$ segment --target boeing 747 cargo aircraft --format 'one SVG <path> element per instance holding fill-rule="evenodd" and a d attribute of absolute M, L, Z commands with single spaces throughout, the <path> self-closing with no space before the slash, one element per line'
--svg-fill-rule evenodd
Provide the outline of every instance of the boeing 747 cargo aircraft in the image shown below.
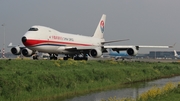
<path fill-rule="evenodd" d="M 65 54 L 64 60 L 68 60 L 68 58 L 72 58 L 75 60 L 87 60 L 89 56 L 95 58 L 101 57 L 102 53 L 107 52 L 106 48 L 107 49 L 111 48 L 112 50 L 117 52 L 122 51 L 126 51 L 128 55 L 133 56 L 137 54 L 140 47 L 141 48 L 171 48 L 171 46 L 143 46 L 139 45 L 135 46 L 131 45 L 113 45 L 109 46 L 104 44 L 109 43 L 121 41 L 125 41 L 123 40 L 105 41 L 104 37 L 103 37 L 105 26 L 106 16 L 107 15 L 103 14 L 100 20 L 93 36 L 92 37 L 73 34 L 60 32 L 54 29 L 48 27 L 36 25 L 31 27 L 30 28 L 23 36 L 21 39 L 25 47 L 21 47 L 17 46 L 11 48 L 11 52 L 16 55 L 18 55 L 22 53 L 24 56 L 32 56 L 36 52 L 49 53 L 50 55 L 50 59 L 57 59 L 58 54 Z"/>

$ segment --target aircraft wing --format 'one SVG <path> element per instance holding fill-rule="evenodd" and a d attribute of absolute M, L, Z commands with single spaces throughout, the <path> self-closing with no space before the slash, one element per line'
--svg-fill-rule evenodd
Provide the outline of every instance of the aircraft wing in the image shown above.
<path fill-rule="evenodd" d="M 174 46 L 145 46 L 141 45 L 137 46 L 132 45 L 122 46 L 116 45 L 118 46 L 100 46 L 98 47 L 102 47 L 104 49 L 112 49 L 114 51 L 122 51 L 126 50 L 130 48 L 134 48 L 138 50 L 140 49 L 138 48 L 171 48 Z M 89 50 L 97 48 L 98 46 L 78 46 L 70 47 L 72 46 L 68 47 L 69 46 L 65 47 L 65 50 Z"/>
<path fill-rule="evenodd" d="M 23 45 L 14 45 L 11 43 L 6 47 L 9 48 L 16 47 L 25 48 L 25 46 Z"/>
<path fill-rule="evenodd" d="M 132 45 L 125 45 L 121 46 L 117 45 L 111 46 L 107 45 L 109 46 L 100 45 L 102 46 L 70 46 L 64 47 L 65 50 L 72 51 L 78 51 L 82 52 L 81 51 L 85 53 L 89 53 L 89 50 L 95 49 L 95 53 L 99 54 L 97 53 L 100 51 L 102 51 L 102 53 L 105 52 L 107 52 L 107 49 L 112 49 L 112 50 L 117 52 L 118 53 L 121 51 L 127 51 L 127 54 L 130 56 L 136 56 L 138 52 L 139 48 L 166 48 L 164 49 L 168 48 L 172 48 L 174 46 L 153 46 L 137 45 L 138 46 Z M 103 50 L 100 50 L 101 49 Z"/>
<path fill-rule="evenodd" d="M 139 48 L 171 48 L 174 46 L 148 46 L 138 45 L 136 46 L 130 45 L 128 46 L 103 46 L 103 47 L 105 50 L 110 48 L 111 49 L 114 51 L 117 51 L 115 52 L 119 53 L 119 51 L 127 51 L 128 55 L 133 56 L 137 55 Z"/>
<path fill-rule="evenodd" d="M 119 50 L 126 50 L 130 48 L 136 48 L 138 50 L 140 48 L 173 48 L 173 46 L 151 46 L 137 45 L 138 46 L 133 45 L 130 45 L 126 46 L 104 46 L 102 47 L 106 49 Z"/>

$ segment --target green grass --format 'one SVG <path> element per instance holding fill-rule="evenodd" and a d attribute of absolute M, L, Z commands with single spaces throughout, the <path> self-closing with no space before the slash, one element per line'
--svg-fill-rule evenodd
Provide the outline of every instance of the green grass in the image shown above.
<path fill-rule="evenodd" d="M 145 81 L 153 79 L 157 79 L 163 77 L 168 77 L 178 75 L 180 75 L 180 63 L 162 63 L 140 62 L 125 62 L 109 60 L 105 61 L 76 61 L 72 60 L 64 61 L 60 60 L 56 61 L 44 60 L 40 60 L 36 61 L 32 60 L 0 60 L 0 100 L 3 101 L 7 100 L 8 101 L 39 100 L 45 100 L 52 99 L 57 97 L 61 99 L 95 91 L 103 90 L 111 88 L 118 87 L 126 83 L 131 83 L 139 81 Z"/>

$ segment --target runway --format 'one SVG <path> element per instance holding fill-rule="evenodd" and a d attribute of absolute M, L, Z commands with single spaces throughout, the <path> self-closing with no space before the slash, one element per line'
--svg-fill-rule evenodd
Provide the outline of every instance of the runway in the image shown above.
<path fill-rule="evenodd" d="M 139 61 L 144 62 L 180 62 L 180 59 L 152 59 L 148 58 L 150 59 L 147 58 L 143 59 L 145 58 L 141 59 L 137 58 L 139 59 L 134 58 L 136 59 L 126 59 L 124 60 L 120 59 L 116 60 L 113 58 L 89 58 L 87 59 L 91 61 L 92 60 L 97 60 L 95 61 L 102 60 L 109 60 L 122 61 L 135 62 Z M 23 60 L 20 58 L 0 58 L 0 60 L 5 60 L 8 59 L 6 60 L 13 59 L 18 59 Z M 24 58 L 25 60 L 29 59 L 27 60 L 31 60 L 31 58 Z M 43 60 L 41 57 L 39 60 Z M 64 60 L 60 58 L 59 60 Z"/>
<path fill-rule="evenodd" d="M 128 61 L 138 61 L 151 62 L 180 62 L 180 60 L 178 59 L 133 59 L 129 60 L 125 60 Z"/>
<path fill-rule="evenodd" d="M 128 62 L 133 61 L 131 62 L 135 61 L 133 62 L 137 61 L 146 62 L 180 62 L 180 59 L 149 59 L 151 58 L 147 59 L 149 58 L 141 59 L 126 59 L 124 60 L 120 59 L 116 60 L 113 58 L 90 58 L 87 60 L 109 60 L 122 61 L 130 61 Z"/>

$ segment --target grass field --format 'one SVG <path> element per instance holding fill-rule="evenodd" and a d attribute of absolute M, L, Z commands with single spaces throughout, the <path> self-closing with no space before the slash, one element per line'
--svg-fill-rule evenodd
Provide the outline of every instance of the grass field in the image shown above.
<path fill-rule="evenodd" d="M 36 61 L 34 60 L 0 60 L 0 101 L 13 101 L 44 100 L 42 101 L 57 98 L 62 98 L 62 99 L 86 93 L 118 87 L 126 83 L 131 83 L 141 81 L 145 81 L 153 79 L 156 79 L 164 77 L 168 77 L 178 75 L 180 75 L 180 63 L 172 62 L 174 63 L 142 62 L 126 62 L 109 60 L 103 61 L 104 60 L 94 61 L 78 61 L 70 60 L 66 61 L 58 60 L 59 61 L 41 60 Z"/>

